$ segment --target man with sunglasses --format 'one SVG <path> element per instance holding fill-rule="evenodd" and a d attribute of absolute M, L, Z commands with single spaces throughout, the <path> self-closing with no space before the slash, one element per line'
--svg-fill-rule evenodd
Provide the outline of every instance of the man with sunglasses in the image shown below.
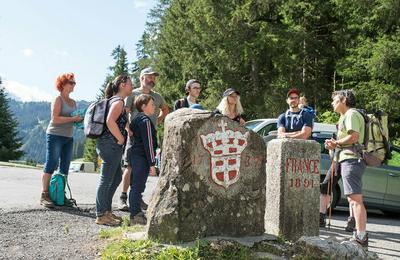
<path fill-rule="evenodd" d="M 160 75 L 150 67 L 147 67 L 142 70 L 139 77 L 140 81 L 140 87 L 133 90 L 131 95 L 126 98 L 125 103 L 125 108 L 129 115 L 129 123 L 139 112 L 134 105 L 135 99 L 142 94 L 147 94 L 153 97 L 155 106 L 155 111 L 153 115 L 149 116 L 150 120 L 156 129 L 157 125 L 163 122 L 169 111 L 168 105 L 164 99 L 159 93 L 154 90 L 156 84 L 157 78 Z M 132 167 L 129 163 L 129 154 L 131 149 L 129 141 L 126 147 L 125 152 L 123 157 L 125 169 L 123 174 L 122 187 L 122 192 L 120 196 L 120 204 L 119 209 L 123 211 L 128 211 L 129 209 L 127 202 L 127 192 L 129 188 L 131 181 L 131 175 Z M 142 199 L 141 206 L 143 210 L 147 210 L 147 205 Z M 129 131 L 129 139 L 135 134 Z"/>
<path fill-rule="evenodd" d="M 278 138 L 286 138 L 307 139 L 311 136 L 313 125 L 313 116 L 308 112 L 304 110 L 299 108 L 299 103 L 300 91 L 295 88 L 291 88 L 287 93 L 287 104 L 289 105 L 289 109 L 278 117 L 277 128 L 278 126 Z"/>
<path fill-rule="evenodd" d="M 181 108 L 185 107 L 188 108 L 192 106 L 193 105 L 198 103 L 197 100 L 200 94 L 201 90 L 201 86 L 199 81 L 195 79 L 191 79 L 186 83 L 185 87 L 185 91 L 187 95 L 187 97 L 180 99 L 176 101 L 174 107 L 174 111 Z"/>

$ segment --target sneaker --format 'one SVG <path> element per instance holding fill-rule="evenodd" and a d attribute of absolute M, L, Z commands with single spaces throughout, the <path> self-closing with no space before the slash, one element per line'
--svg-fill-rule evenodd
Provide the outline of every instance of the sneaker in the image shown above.
<path fill-rule="evenodd" d="M 119 226 L 121 223 L 118 221 L 114 219 L 108 214 L 103 214 L 105 215 L 99 216 L 97 217 L 95 223 L 99 225 L 115 226 Z"/>
<path fill-rule="evenodd" d="M 355 226 L 355 218 L 350 216 L 349 216 L 347 220 L 347 224 L 345 228 L 345 231 L 350 232 L 356 231 Z"/>
<path fill-rule="evenodd" d="M 140 205 L 142 210 L 147 211 L 148 207 L 148 203 L 147 205 L 143 200 L 142 198 L 141 200 L 141 204 Z"/>
<path fill-rule="evenodd" d="M 118 208 L 118 209 L 122 211 L 129 211 L 129 206 L 127 204 L 127 195 L 123 193 L 122 193 L 120 197 L 120 204 Z"/>
<path fill-rule="evenodd" d="M 47 208 L 54 208 L 54 204 L 51 200 L 50 197 L 49 192 L 43 192 L 41 193 L 40 204 L 43 206 Z"/>
<path fill-rule="evenodd" d="M 122 217 L 117 216 L 111 212 L 109 211 L 104 214 L 106 214 L 111 218 L 121 223 L 123 222 L 123 221 Z"/>
<path fill-rule="evenodd" d="M 319 227 L 324 227 L 322 228 L 326 227 L 326 214 L 320 213 L 319 223 Z"/>
<path fill-rule="evenodd" d="M 134 225 L 138 224 L 141 225 L 146 225 L 147 221 L 147 219 L 144 213 L 143 212 L 140 212 L 132 218 L 131 216 L 130 220 L 130 224 L 131 226 Z"/>
<path fill-rule="evenodd" d="M 369 243 L 368 234 L 367 232 L 364 238 L 365 239 L 361 239 L 356 235 L 358 234 L 354 234 L 354 236 L 349 240 L 354 241 L 356 242 L 363 247 L 368 247 L 368 241 Z"/>

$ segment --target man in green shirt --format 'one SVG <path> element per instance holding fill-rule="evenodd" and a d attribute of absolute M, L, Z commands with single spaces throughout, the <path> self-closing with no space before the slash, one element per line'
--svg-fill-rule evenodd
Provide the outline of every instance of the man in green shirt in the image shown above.
<path fill-rule="evenodd" d="M 333 92 L 332 97 L 333 101 L 332 104 L 334 111 L 340 114 L 340 118 L 338 124 L 338 133 L 337 140 L 331 139 L 325 141 L 325 147 L 330 150 L 335 151 L 334 157 L 336 164 L 336 172 L 333 177 L 330 168 L 321 186 L 320 214 L 320 218 L 325 217 L 327 205 L 329 202 L 328 186 L 333 187 L 342 176 L 344 192 L 348 199 L 349 205 L 352 205 L 356 228 L 353 238 L 356 242 L 363 246 L 368 246 L 368 235 L 366 232 L 366 226 L 367 216 L 365 207 L 363 203 L 362 186 L 362 176 L 365 170 L 366 166 L 359 149 L 355 149 L 363 143 L 365 132 L 365 122 L 361 113 L 354 109 L 356 102 L 355 96 L 353 90 L 343 90 Z M 332 180 L 332 186 L 330 183 Z"/>
<path fill-rule="evenodd" d="M 158 93 L 152 90 L 156 83 L 156 78 L 159 74 L 149 67 L 142 70 L 140 74 L 140 88 L 134 89 L 131 95 L 126 98 L 125 103 L 125 108 L 129 115 L 129 122 L 135 117 L 138 112 L 134 104 L 135 98 L 143 94 L 147 94 L 151 95 L 154 99 L 155 108 L 155 112 L 153 115 L 149 116 L 151 121 L 156 128 L 158 124 L 162 122 L 170 111 L 167 104 L 163 97 Z M 123 174 L 122 188 L 122 192 L 120 198 L 120 210 L 128 211 L 129 209 L 127 202 L 127 192 L 130 185 L 131 173 L 132 168 L 128 161 L 130 149 L 129 142 L 127 142 L 126 149 L 124 155 L 124 164 L 126 167 Z M 142 201 L 142 209 L 147 209 L 147 205 Z M 129 137 L 130 136 L 135 133 L 129 133 Z"/>

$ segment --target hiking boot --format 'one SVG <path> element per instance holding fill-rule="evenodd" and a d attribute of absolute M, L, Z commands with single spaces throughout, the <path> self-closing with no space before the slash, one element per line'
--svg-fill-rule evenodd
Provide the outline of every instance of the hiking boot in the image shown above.
<path fill-rule="evenodd" d="M 127 195 L 126 193 L 122 193 L 120 197 L 120 204 L 118 208 L 119 210 L 124 211 L 129 211 L 129 206 L 127 204 Z"/>
<path fill-rule="evenodd" d="M 146 225 L 147 221 L 147 219 L 144 213 L 143 212 L 140 212 L 132 218 L 131 216 L 130 220 L 130 224 L 131 226 L 134 225 L 138 224 L 139 225 Z"/>
<path fill-rule="evenodd" d="M 369 241 L 368 237 L 368 233 L 367 232 L 364 238 L 365 239 L 360 239 L 356 233 L 355 233 L 353 237 L 349 240 L 351 241 L 355 241 L 356 242 L 363 247 L 368 247 L 368 241 Z"/>
<path fill-rule="evenodd" d="M 148 203 L 147 205 L 143 200 L 142 198 L 141 200 L 141 204 L 140 205 L 142 210 L 147 211 L 148 207 Z"/>
<path fill-rule="evenodd" d="M 54 204 L 51 200 L 50 197 L 49 192 L 43 192 L 41 193 L 40 204 L 43 206 L 47 208 L 54 208 Z"/>
<path fill-rule="evenodd" d="M 122 217 L 117 216 L 111 212 L 109 211 L 104 214 L 106 214 L 111 218 L 118 222 L 122 223 L 123 221 Z"/>
<path fill-rule="evenodd" d="M 108 214 L 105 213 L 104 215 L 100 216 L 97 217 L 95 223 L 101 225 L 114 226 L 118 226 L 122 223 L 113 218 Z"/>
<path fill-rule="evenodd" d="M 350 232 L 356 231 L 355 226 L 355 218 L 350 216 L 349 216 L 347 220 L 347 224 L 345 228 L 345 231 Z"/>
<path fill-rule="evenodd" d="M 324 227 L 322 228 L 326 227 L 326 214 L 320 213 L 319 223 L 319 227 Z"/>

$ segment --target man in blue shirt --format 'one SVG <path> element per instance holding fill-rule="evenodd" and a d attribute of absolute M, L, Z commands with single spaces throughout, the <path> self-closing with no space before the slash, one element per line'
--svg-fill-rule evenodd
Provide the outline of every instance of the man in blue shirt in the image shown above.
<path fill-rule="evenodd" d="M 289 108 L 286 112 L 281 114 L 278 118 L 277 126 L 278 128 L 278 137 L 282 138 L 286 138 L 307 139 L 311 136 L 313 125 L 313 116 L 308 112 L 304 110 L 299 108 L 300 90 L 293 88 L 288 91 L 287 96 L 287 101 Z"/>

